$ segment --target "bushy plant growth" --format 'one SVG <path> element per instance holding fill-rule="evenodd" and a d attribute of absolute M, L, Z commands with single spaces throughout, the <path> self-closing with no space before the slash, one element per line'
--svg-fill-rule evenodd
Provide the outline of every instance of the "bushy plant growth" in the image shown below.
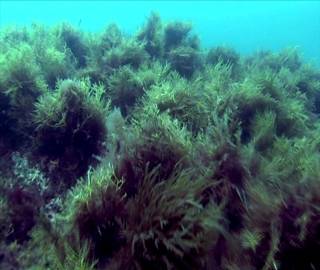
<path fill-rule="evenodd" d="M 278 52 L 263 51 L 247 56 L 241 55 L 233 48 L 218 44 L 204 50 L 190 23 L 178 21 L 164 22 L 157 13 L 151 13 L 137 33 L 127 34 L 115 24 L 108 25 L 99 33 L 87 32 L 66 22 L 54 27 L 35 24 L 29 27 L 8 27 L 0 30 L 0 269 L 123 270 L 216 269 L 231 270 L 320 269 L 319 253 L 320 247 L 320 138 L 320 70 L 306 62 L 296 48 L 284 49 Z"/>
<path fill-rule="evenodd" d="M 107 133 L 105 121 L 107 110 L 107 105 L 103 102 L 102 97 L 104 90 L 101 86 L 95 85 L 92 86 L 88 80 L 76 81 L 66 80 L 60 82 L 58 89 L 54 92 L 49 92 L 42 96 L 36 105 L 36 110 L 34 116 L 34 121 L 36 128 L 33 146 L 33 156 L 41 164 L 48 175 L 60 183 L 68 185 L 73 184 L 77 177 L 84 175 L 90 166 L 96 164 L 99 159 L 105 152 L 105 142 Z"/>

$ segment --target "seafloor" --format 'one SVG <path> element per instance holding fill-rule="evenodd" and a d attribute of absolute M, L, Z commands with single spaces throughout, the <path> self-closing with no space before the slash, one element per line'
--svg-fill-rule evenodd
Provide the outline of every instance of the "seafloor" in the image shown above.
<path fill-rule="evenodd" d="M 114 24 L 108 26 L 100 33 L 85 32 L 66 23 L 51 27 L 36 24 L 26 27 L 9 27 L 1 29 L 0 42 L 0 269 L 9 270 L 25 269 L 74 270 L 104 269 L 109 270 L 210 270 L 313 270 L 320 268 L 320 70 L 307 63 L 296 49 L 289 48 L 280 52 L 261 51 L 244 57 L 233 48 L 222 46 L 203 49 L 189 22 L 163 22 L 154 12 L 135 34 L 127 36 Z"/>

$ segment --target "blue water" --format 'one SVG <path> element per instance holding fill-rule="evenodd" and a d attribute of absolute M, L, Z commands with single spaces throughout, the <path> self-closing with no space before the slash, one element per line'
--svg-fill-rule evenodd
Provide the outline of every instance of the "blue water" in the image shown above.
<path fill-rule="evenodd" d="M 164 21 L 175 20 L 184 20 L 193 22 L 195 32 L 199 34 L 204 47 L 216 46 L 221 44 L 232 46 L 242 54 L 252 53 L 260 49 L 270 49 L 276 51 L 286 47 L 298 47 L 306 59 L 320 66 L 320 1 L 232 1 L 228 2 L 210 1 L 88 1 L 0 1 L 0 26 L 12 24 L 27 25 L 33 22 L 38 22 L 50 25 L 65 21 L 71 22 L 75 26 L 79 25 L 83 30 L 98 31 L 109 23 L 116 22 L 126 33 L 132 33 L 138 29 L 152 10 L 158 12 Z"/>

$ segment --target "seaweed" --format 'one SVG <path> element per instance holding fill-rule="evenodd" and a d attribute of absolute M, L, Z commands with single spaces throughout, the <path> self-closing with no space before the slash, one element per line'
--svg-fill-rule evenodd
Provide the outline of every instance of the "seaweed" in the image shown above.
<path fill-rule="evenodd" d="M 30 142 L 29 134 L 33 132 L 32 115 L 37 100 L 40 95 L 46 91 L 47 87 L 43 78 L 40 72 L 40 68 L 34 60 L 34 53 L 32 48 L 26 43 L 23 43 L 14 48 L 0 55 L 0 64 L 1 68 L 0 77 L 0 88 L 2 112 L 1 114 L 4 119 L 1 122 L 4 128 L 3 139 L 7 144 L 3 147 L 8 147 L 7 152 L 10 148 L 15 149 L 22 146 L 26 143 Z"/>
<path fill-rule="evenodd" d="M 64 183 L 67 187 L 71 185 L 75 182 L 76 178 L 85 174 L 90 166 L 98 163 L 98 157 L 104 154 L 105 150 L 104 144 L 107 132 L 105 122 L 105 118 L 107 111 L 107 106 L 103 103 L 102 96 L 104 89 L 99 86 L 93 86 L 86 80 L 78 82 L 69 80 L 65 80 L 60 83 L 56 92 L 48 93 L 42 97 L 36 105 L 36 110 L 34 116 L 35 125 L 37 126 L 33 144 L 33 155 L 35 160 L 41 160 L 43 168 L 50 178 L 54 178 L 60 184 Z"/>
<path fill-rule="evenodd" d="M 16 241 L 20 244 L 30 239 L 29 231 L 35 226 L 36 222 L 37 215 L 39 214 L 39 208 L 40 204 L 39 199 L 31 190 L 27 190 L 20 187 L 16 186 L 9 191 L 7 195 L 7 203 L 9 211 L 8 214 L 11 229 L 6 237 L 6 241 L 10 243 L 11 242 Z"/>
<path fill-rule="evenodd" d="M 131 252 L 128 262 L 120 263 L 122 269 L 195 269 L 206 269 L 208 249 L 214 246 L 221 229 L 219 225 L 220 214 L 219 209 L 213 205 L 205 210 L 199 203 L 199 195 L 206 186 L 206 181 L 199 179 L 191 181 L 189 172 L 183 171 L 173 175 L 164 183 L 157 183 L 156 176 L 157 172 L 154 171 L 155 175 L 151 174 L 147 175 L 141 183 L 138 194 L 128 202 L 128 224 L 124 233 L 127 237 L 131 247 Z"/>
<path fill-rule="evenodd" d="M 104 52 L 113 48 L 120 46 L 123 41 L 123 38 L 121 30 L 120 30 L 116 24 L 111 24 L 107 26 L 99 38 L 99 51 L 100 49 L 103 53 Z"/>
<path fill-rule="evenodd" d="M 237 77 L 239 72 L 240 72 L 240 56 L 233 48 L 225 46 L 217 46 L 219 47 L 211 48 L 208 52 L 206 58 L 206 63 L 212 65 L 216 65 L 219 63 L 230 66 L 232 75 L 235 79 Z"/>
<path fill-rule="evenodd" d="M 102 167 L 94 173 L 90 173 L 84 183 L 76 187 L 69 196 L 70 204 L 69 212 L 71 212 L 70 229 L 69 234 L 76 235 L 71 238 L 79 239 L 80 243 L 88 243 L 88 257 L 91 262 L 97 261 L 98 265 L 102 266 L 106 264 L 119 249 L 126 243 L 126 239 L 122 234 L 122 221 L 126 218 L 127 214 L 125 207 L 125 199 L 117 182 L 112 180 L 112 171 L 106 167 Z M 79 196 L 71 196 L 75 194 L 82 194 Z M 74 246 L 73 242 L 70 246 Z"/>
<path fill-rule="evenodd" d="M 143 45 L 134 40 L 128 40 L 122 43 L 118 46 L 112 48 L 104 53 L 102 60 L 102 64 L 104 68 L 115 69 L 119 68 L 125 65 L 129 65 L 134 68 L 137 68 L 147 61 L 148 57 L 147 53 L 144 49 Z"/>
<path fill-rule="evenodd" d="M 181 46 L 171 50 L 168 54 L 169 63 L 171 64 L 172 68 L 176 70 L 179 74 L 187 78 L 190 78 L 193 74 L 201 65 L 201 63 L 198 51 L 193 48 L 189 46 Z"/>
<path fill-rule="evenodd" d="M 145 49 L 151 57 L 155 59 L 157 58 L 161 58 L 163 54 L 162 33 L 162 26 L 161 19 L 158 13 L 152 12 L 148 18 L 146 23 L 142 29 L 141 29 L 137 35 L 137 39 L 141 42 L 144 43 L 144 47 Z"/>
<path fill-rule="evenodd" d="M 124 179 L 123 191 L 130 197 L 136 194 L 140 182 L 144 177 L 149 172 L 159 167 L 158 176 L 158 181 L 164 181 L 169 178 L 176 168 L 180 166 L 187 166 L 190 152 L 190 136 L 187 131 L 180 126 L 178 122 L 172 120 L 168 115 L 160 114 L 156 109 L 151 107 L 145 111 L 139 117 L 139 121 L 134 124 L 132 128 L 132 136 L 135 140 L 130 140 L 121 154 L 117 169 L 117 176 Z"/>
<path fill-rule="evenodd" d="M 190 23 L 178 21 L 166 22 L 156 13 L 151 13 L 140 29 L 132 34 L 126 34 L 115 24 L 110 24 L 99 32 L 88 32 L 67 23 L 52 27 L 36 24 L 26 27 L 0 29 L 0 269 L 76 269 L 80 270 L 107 269 L 113 270 L 178 269 L 284 269 L 319 269 L 320 211 L 319 182 L 320 162 L 319 116 L 320 108 L 320 70 L 307 63 L 296 48 L 284 49 L 278 52 L 262 51 L 246 56 L 237 52 L 235 48 L 214 44 L 214 48 L 203 48 Z"/>
<path fill-rule="evenodd" d="M 87 64 L 87 57 L 89 53 L 89 50 L 87 44 L 86 44 L 84 39 L 80 31 L 78 31 L 72 26 L 70 24 L 64 23 L 64 25 L 63 23 L 58 31 L 59 35 L 59 36 L 65 44 L 68 49 L 69 49 L 76 60 L 77 61 L 77 65 L 80 69 L 81 68 L 85 67 Z"/>
<path fill-rule="evenodd" d="M 216 94 L 210 89 L 203 89 L 202 85 L 196 79 L 193 84 L 189 83 L 186 79 L 182 78 L 179 74 L 173 72 L 167 75 L 166 80 L 161 80 L 159 83 L 153 84 L 143 100 L 144 107 L 147 107 L 156 105 L 157 109 L 162 113 L 166 112 L 175 119 L 176 119 L 186 126 L 188 130 L 195 134 L 196 134 L 204 130 L 209 126 L 212 110 L 216 105 Z"/>
<path fill-rule="evenodd" d="M 144 88 L 143 83 L 137 74 L 128 66 L 123 66 L 116 70 L 110 77 L 108 81 L 108 93 L 111 98 L 112 105 L 120 108 L 121 112 L 124 116 L 128 115 L 130 111 L 129 111 L 136 103 L 139 97 L 141 97 L 144 93 Z"/>
<path fill-rule="evenodd" d="M 165 51 L 168 51 L 181 45 L 182 45 L 183 41 L 185 41 L 188 35 L 192 28 L 192 26 L 190 23 L 176 22 L 171 22 L 166 25 L 164 29 L 164 47 Z"/>

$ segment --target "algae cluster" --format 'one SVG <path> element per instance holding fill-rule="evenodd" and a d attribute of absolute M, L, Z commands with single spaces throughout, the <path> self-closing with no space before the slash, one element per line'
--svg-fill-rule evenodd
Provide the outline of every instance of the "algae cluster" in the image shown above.
<path fill-rule="evenodd" d="M 205 51 L 189 22 L 163 22 L 157 13 L 153 13 L 135 34 L 127 36 L 113 23 L 99 33 L 88 33 L 65 23 L 50 28 L 35 24 L 24 28 L 8 27 L 0 31 L 0 269 L 59 269 L 70 270 L 115 269 L 119 270 L 214 269 L 236 270 L 273 269 L 320 269 L 320 71 L 305 62 L 297 50 L 290 48 L 277 53 L 263 51 L 244 57 L 230 47 L 218 46 Z"/>

